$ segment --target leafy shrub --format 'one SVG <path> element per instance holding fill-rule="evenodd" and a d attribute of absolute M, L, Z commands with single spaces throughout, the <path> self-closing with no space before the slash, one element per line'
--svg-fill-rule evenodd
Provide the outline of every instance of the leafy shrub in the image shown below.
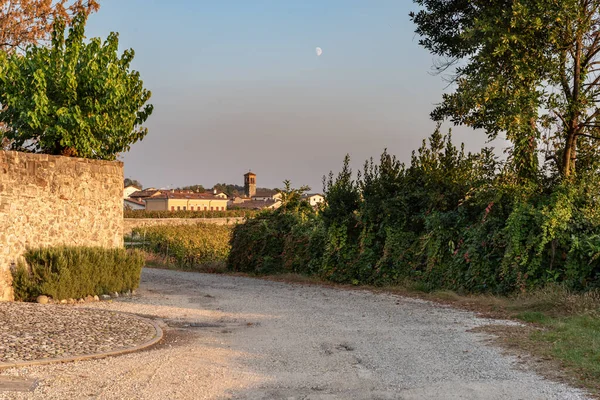
<path fill-rule="evenodd" d="M 299 213 L 281 211 L 262 214 L 235 228 L 229 265 L 231 269 L 257 273 L 294 272 L 313 274 L 332 281 L 356 284 L 387 285 L 409 281 L 426 290 L 449 289 L 461 292 L 489 292 L 501 294 L 530 291 L 551 284 L 562 284 L 572 290 L 588 290 L 600 287 L 600 214 L 597 204 L 600 199 L 600 166 L 566 182 L 553 175 L 552 169 L 541 170 L 538 177 L 525 179 L 508 166 L 497 161 L 491 148 L 472 154 L 454 146 L 449 135 L 442 135 L 438 128 L 413 155 L 408 167 L 385 151 L 379 163 L 369 160 L 355 180 L 349 165 L 349 157 L 345 158 L 341 172 L 336 177 L 332 172 L 325 181 L 325 203 L 316 215 L 307 218 Z"/>
<path fill-rule="evenodd" d="M 144 258 L 140 252 L 121 249 L 109 249 L 94 247 L 54 247 L 28 250 L 24 256 L 26 263 L 20 263 L 13 272 L 13 286 L 16 300 L 25 301 L 33 300 L 39 295 L 47 295 L 55 299 L 81 298 L 90 295 L 97 295 L 115 292 L 123 292 L 136 289 L 139 285 L 141 270 L 144 263 Z"/>
<path fill-rule="evenodd" d="M 280 208 L 274 211 L 266 210 L 259 213 L 245 222 L 234 227 L 231 239 L 231 251 L 227 263 L 229 269 L 233 271 L 260 274 L 278 273 L 294 271 L 299 272 L 306 268 L 314 268 L 309 266 L 312 256 L 318 257 L 321 246 L 311 242 L 310 232 L 314 229 L 315 233 L 321 229 L 317 226 L 310 227 L 309 221 L 315 219 L 315 210 L 302 198 L 302 194 L 310 188 L 292 189 L 289 181 L 284 181 L 285 189 L 280 191 L 282 198 L 282 204 Z M 316 249 L 316 253 L 312 254 L 307 252 L 308 248 Z"/>
<path fill-rule="evenodd" d="M 158 211 L 136 210 L 124 210 L 124 218 L 240 218 L 238 217 L 246 218 L 257 214 L 257 211 L 253 210 L 237 210 L 215 211 Z"/>
<path fill-rule="evenodd" d="M 229 243 L 231 232 L 231 227 L 211 224 L 198 224 L 196 225 L 142 227 L 133 229 L 133 235 L 144 238 L 146 249 L 175 261 L 178 266 L 192 269 L 200 265 L 224 262 L 227 258 L 230 250 Z"/>
<path fill-rule="evenodd" d="M 275 211 L 265 211 L 245 222 L 234 227 L 231 240 L 231 250 L 228 260 L 228 268 L 233 271 L 262 274 L 284 272 L 284 254 L 286 238 L 300 221 L 296 215 Z"/>

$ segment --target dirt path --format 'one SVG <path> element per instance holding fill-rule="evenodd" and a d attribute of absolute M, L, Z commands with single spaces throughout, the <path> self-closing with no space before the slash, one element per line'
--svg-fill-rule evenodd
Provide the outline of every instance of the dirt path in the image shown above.
<path fill-rule="evenodd" d="M 144 352 L 100 360 L 5 371 L 0 374 L 0 399 L 309 399 L 584 399 L 582 392 L 543 379 L 531 372 L 521 370 L 515 360 L 501 355 L 500 351 L 486 344 L 487 336 L 466 332 L 472 328 L 490 323 L 471 314 L 421 301 L 365 292 L 286 284 L 244 278 L 146 269 L 138 298 L 96 304 L 92 306 L 131 312 L 158 319 L 166 330 L 164 343 Z M 36 390 L 23 392 L 2 391 L 2 379 L 21 380 Z"/>

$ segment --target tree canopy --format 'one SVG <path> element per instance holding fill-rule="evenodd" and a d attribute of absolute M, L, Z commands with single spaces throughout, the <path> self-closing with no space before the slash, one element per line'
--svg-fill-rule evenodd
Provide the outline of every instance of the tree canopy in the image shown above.
<path fill-rule="evenodd" d="M 29 46 L 24 54 L 13 53 L 8 56 L 0 52 L 0 85 L 0 103 L 4 107 L 0 112 L 0 123 L 5 124 L 4 143 L 14 150 L 39 152 L 108 160 L 114 160 L 119 153 L 129 150 L 131 144 L 144 138 L 148 131 L 142 125 L 152 113 L 154 107 L 147 103 L 152 93 L 144 88 L 138 72 L 129 69 L 135 53 L 131 49 L 118 56 L 118 34 L 112 32 L 105 41 L 95 37 L 86 43 L 84 37 L 86 14 L 81 12 L 74 19 L 66 37 L 65 33 L 66 21 L 62 19 L 55 20 L 51 47 Z"/>
<path fill-rule="evenodd" d="M 0 0 L 0 50 L 9 51 L 19 48 L 24 49 L 27 45 L 34 44 L 49 38 L 55 21 L 58 17 L 70 23 L 74 15 L 81 12 L 88 14 L 99 9 L 98 0 Z"/>
<path fill-rule="evenodd" d="M 521 176 L 530 176 L 537 171 L 540 142 L 545 141 L 545 154 L 555 171 L 568 178 L 575 175 L 577 162 L 579 170 L 596 170 L 595 157 L 598 151 L 596 138 L 600 138 L 597 121 L 600 111 L 597 102 L 600 92 L 600 0 L 414 0 L 422 9 L 410 15 L 416 26 L 416 33 L 421 36 L 420 44 L 442 60 L 438 66 L 438 72 L 448 72 L 454 66 L 452 82 L 456 91 L 444 95 L 441 103 L 431 114 L 437 120 L 448 118 L 455 123 L 485 129 L 492 139 L 503 131 L 513 144 L 512 153 L 513 165 Z"/>
<path fill-rule="evenodd" d="M 143 185 L 139 181 L 135 179 L 125 178 L 124 181 L 124 187 L 133 186 L 134 186 L 140 189 L 141 190 L 143 189 Z"/>

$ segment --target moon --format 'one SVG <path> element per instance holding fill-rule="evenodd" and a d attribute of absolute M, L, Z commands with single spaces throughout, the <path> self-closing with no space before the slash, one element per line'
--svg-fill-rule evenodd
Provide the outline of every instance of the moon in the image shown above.
<path fill-rule="evenodd" d="M 316 47 L 315 52 L 316 50 L 316 54 L 317 56 L 321 56 L 323 54 L 323 50 L 319 47 Z"/>

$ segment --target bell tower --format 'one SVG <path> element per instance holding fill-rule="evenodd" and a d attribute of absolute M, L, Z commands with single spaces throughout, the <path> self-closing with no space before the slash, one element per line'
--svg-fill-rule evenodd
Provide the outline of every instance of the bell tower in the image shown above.
<path fill-rule="evenodd" d="M 255 174 L 250 171 L 244 175 L 244 189 L 245 195 L 246 197 L 250 198 L 256 194 L 256 174 Z"/>

